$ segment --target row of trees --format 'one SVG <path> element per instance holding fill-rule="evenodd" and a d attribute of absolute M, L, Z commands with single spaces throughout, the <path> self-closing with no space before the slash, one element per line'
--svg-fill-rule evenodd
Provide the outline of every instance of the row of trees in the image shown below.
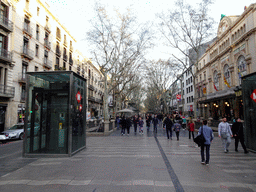
<path fill-rule="evenodd" d="M 165 14 L 163 13 L 158 15 L 158 22 L 157 28 L 165 39 L 165 41 L 168 46 L 178 50 L 177 54 L 170 54 L 170 59 L 167 61 L 160 60 L 156 61 L 150 61 L 146 60 L 145 56 L 148 50 L 153 48 L 154 44 L 152 43 L 155 38 L 151 30 L 154 25 L 147 23 L 148 24 L 139 23 L 136 17 L 128 9 L 124 14 L 115 9 L 114 15 L 109 13 L 105 7 L 97 3 L 95 7 L 96 17 L 91 21 L 93 28 L 87 33 L 94 56 L 94 60 L 98 65 L 104 77 L 105 86 L 104 101 L 104 116 L 106 120 L 109 115 L 108 112 L 107 97 L 111 92 L 118 96 L 121 102 L 129 98 L 138 106 L 142 103 L 142 99 L 145 100 L 144 105 L 146 109 L 153 111 L 163 105 L 165 113 L 168 111 L 167 100 L 169 96 L 168 90 L 171 84 L 178 76 L 183 71 L 189 69 L 189 65 L 192 63 L 197 67 L 198 61 L 200 54 L 200 46 L 205 42 L 209 40 L 213 26 L 213 21 L 208 15 L 208 10 L 211 0 L 203 0 L 197 7 L 193 7 L 186 3 L 182 0 L 178 0 L 175 5 L 175 9 L 170 10 Z M 193 58 L 188 50 L 193 51 Z"/>

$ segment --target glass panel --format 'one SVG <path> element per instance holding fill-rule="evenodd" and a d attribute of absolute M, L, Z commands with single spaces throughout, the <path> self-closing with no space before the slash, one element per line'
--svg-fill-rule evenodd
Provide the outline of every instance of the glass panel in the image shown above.
<path fill-rule="evenodd" d="M 72 123 L 72 152 L 73 152 L 84 146 L 85 146 L 85 129 L 86 125 L 85 116 L 85 100 L 86 96 L 85 91 L 85 86 L 84 88 L 85 83 L 81 83 L 83 82 L 83 80 L 75 76 L 74 75 L 73 82 L 72 94 L 73 93 L 71 100 L 73 108 L 72 111 L 71 115 Z"/>
<path fill-rule="evenodd" d="M 29 86 L 28 97 L 29 101 L 28 106 L 29 113 L 28 114 L 28 123 L 26 133 L 27 137 L 26 144 L 26 153 L 37 153 L 60 154 L 68 154 L 68 131 L 69 123 L 68 119 L 69 113 L 69 80 L 70 74 L 58 74 L 54 73 L 50 74 L 44 74 L 40 73 L 38 74 L 29 75 Z"/>

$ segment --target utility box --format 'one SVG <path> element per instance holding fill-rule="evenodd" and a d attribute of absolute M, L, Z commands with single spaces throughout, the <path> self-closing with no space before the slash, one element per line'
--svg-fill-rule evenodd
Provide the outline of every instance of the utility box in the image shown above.
<path fill-rule="evenodd" d="M 252 73 L 243 77 L 242 78 L 242 91 L 243 95 L 244 113 L 244 126 L 245 143 L 248 149 L 253 150 L 251 151 L 256 151 L 256 73 Z"/>
<path fill-rule="evenodd" d="M 86 79 L 71 71 L 49 71 L 47 72 L 28 72 L 26 76 L 26 103 L 25 130 L 25 135 L 23 149 L 23 157 L 52 157 L 71 156 L 86 147 L 86 89 L 87 91 L 86 83 Z"/>

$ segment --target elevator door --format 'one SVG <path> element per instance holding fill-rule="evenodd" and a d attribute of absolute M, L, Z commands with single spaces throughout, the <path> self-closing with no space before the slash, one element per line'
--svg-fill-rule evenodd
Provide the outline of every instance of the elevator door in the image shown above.
<path fill-rule="evenodd" d="M 67 154 L 68 152 L 68 105 L 68 91 L 52 90 L 43 90 L 37 89 L 33 91 L 32 106 L 31 124 L 28 124 L 28 128 L 29 134 L 28 133 L 29 140 L 28 138 L 30 149 L 30 153 L 38 153 L 61 154 Z"/>

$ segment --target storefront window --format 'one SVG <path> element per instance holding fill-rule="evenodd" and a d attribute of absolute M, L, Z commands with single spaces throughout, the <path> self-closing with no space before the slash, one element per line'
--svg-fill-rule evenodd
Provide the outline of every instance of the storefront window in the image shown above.
<path fill-rule="evenodd" d="M 238 75 L 239 79 L 238 77 L 239 81 L 239 86 L 241 83 L 241 77 L 247 74 L 247 71 L 245 58 L 244 56 L 240 56 L 237 61 L 238 71 Z"/>

